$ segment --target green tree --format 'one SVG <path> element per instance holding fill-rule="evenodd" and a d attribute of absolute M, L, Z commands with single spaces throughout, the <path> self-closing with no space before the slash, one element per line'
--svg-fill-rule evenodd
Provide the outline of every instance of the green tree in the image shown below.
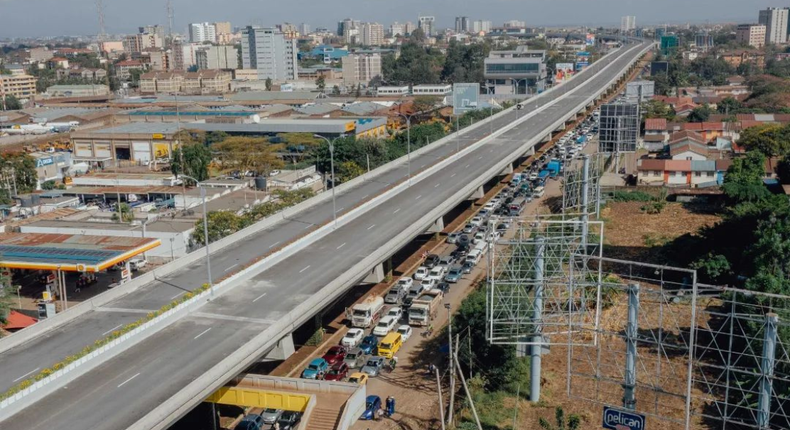
<path fill-rule="evenodd" d="M 564 409 L 558 406 L 555 410 L 555 422 L 554 424 L 543 418 L 539 418 L 539 424 L 542 429 L 547 430 L 577 430 L 581 428 L 581 420 L 580 416 L 571 413 L 566 419 Z"/>
<path fill-rule="evenodd" d="M 127 223 L 134 220 L 134 215 L 129 205 L 124 203 L 116 203 L 116 212 L 114 212 L 111 218 L 114 221 L 118 222 L 118 221 Z M 118 216 L 120 212 L 120 217 Z"/>
<path fill-rule="evenodd" d="M 0 323 L 4 324 L 8 322 L 8 318 L 10 314 L 11 308 L 15 305 L 16 301 L 14 296 L 18 293 L 16 287 L 12 285 L 12 278 L 4 273 L 0 273 Z"/>
<path fill-rule="evenodd" d="M 4 108 L 4 110 L 18 110 L 22 109 L 22 105 L 18 99 L 13 95 L 9 94 L 4 97 L 4 102 L 2 105 Z"/>
<path fill-rule="evenodd" d="M 224 211 L 212 211 L 207 214 L 208 224 L 208 229 L 209 241 L 212 243 L 220 239 L 236 232 L 246 226 L 243 218 L 232 212 Z M 195 223 L 195 228 L 192 234 L 192 238 L 194 242 L 201 245 L 205 245 L 205 240 L 203 224 L 202 218 Z"/>
<path fill-rule="evenodd" d="M 222 163 L 223 170 L 253 171 L 261 175 L 266 175 L 273 170 L 281 168 L 284 164 L 279 155 L 279 151 L 283 150 L 284 145 L 280 144 L 272 144 L 265 138 L 261 138 L 241 136 L 234 136 L 226 139 L 220 143 L 214 145 L 213 149 L 218 152 L 218 157 Z"/>
<path fill-rule="evenodd" d="M 265 83 L 265 87 L 266 91 L 271 91 L 272 87 L 272 79 L 270 78 L 266 78 Z"/>
<path fill-rule="evenodd" d="M 670 105 L 660 100 L 650 100 L 642 104 L 642 110 L 645 119 L 658 118 L 664 118 L 671 121 L 675 118 L 675 114 L 673 110 Z"/>
<path fill-rule="evenodd" d="M 56 184 L 54 180 L 49 180 L 41 183 L 41 189 L 44 190 L 51 190 L 55 189 Z"/>
<path fill-rule="evenodd" d="M 475 43 L 468 45 L 452 40 L 447 48 L 447 52 L 441 74 L 441 79 L 446 82 L 484 82 L 483 72 L 484 68 L 484 60 L 488 55 L 490 51 L 490 45 L 487 43 Z"/>
<path fill-rule="evenodd" d="M 281 133 L 277 135 L 277 139 L 282 142 L 286 150 L 291 157 L 293 163 L 296 163 L 306 155 L 312 153 L 320 144 L 322 140 L 317 138 L 311 133 L 298 132 L 300 133 Z"/>
<path fill-rule="evenodd" d="M 736 114 L 739 110 L 743 108 L 743 104 L 735 98 L 731 97 L 727 97 L 717 103 L 717 109 L 718 113 L 732 115 Z"/>
<path fill-rule="evenodd" d="M 759 151 L 769 157 L 781 155 L 790 152 L 790 131 L 787 127 L 780 124 L 765 124 L 747 128 L 741 132 L 740 139 L 738 143 L 749 151 Z"/>
<path fill-rule="evenodd" d="M 194 178 L 201 182 L 209 178 L 209 165 L 212 160 L 212 155 L 209 149 L 203 143 L 182 143 L 180 147 L 175 149 L 173 152 L 171 163 L 171 172 L 177 176 L 183 174 Z"/>
<path fill-rule="evenodd" d="M 12 193 L 22 194 L 29 193 L 37 189 L 38 183 L 38 175 L 35 169 L 35 160 L 27 154 L 23 153 L 4 153 L 0 155 L 0 172 L 9 177 L 13 178 L 14 182 L 7 188 L 0 189 L 0 203 L 4 204 L 8 204 L 12 203 Z"/>
<path fill-rule="evenodd" d="M 688 122 L 704 122 L 706 121 L 711 117 L 709 116 L 715 112 L 711 109 L 709 105 L 705 104 L 706 105 L 699 106 L 693 109 L 691 113 L 688 116 Z"/>
<path fill-rule="evenodd" d="M 764 185 L 762 180 L 765 173 L 765 157 L 760 151 L 749 151 L 745 157 L 735 159 L 727 171 L 724 180 L 722 187 L 725 195 L 731 203 L 736 204 L 744 202 L 754 203 L 759 201 L 768 197 L 770 193 Z"/>
<path fill-rule="evenodd" d="M 130 69 L 129 72 L 130 77 L 130 81 L 134 87 L 139 85 L 141 75 L 144 73 L 143 70 L 139 69 Z"/>
<path fill-rule="evenodd" d="M 344 161 L 335 166 L 335 170 L 337 177 L 337 183 L 343 183 L 348 181 L 352 179 L 365 173 L 364 169 L 354 161 Z"/>
<path fill-rule="evenodd" d="M 442 54 L 438 51 L 429 47 L 425 47 L 413 42 L 408 42 L 401 46 L 401 55 L 397 58 L 391 54 L 386 55 L 382 61 L 382 70 L 385 82 L 396 84 L 432 84 L 440 82 L 439 72 L 441 71 L 444 60 Z"/>
<path fill-rule="evenodd" d="M 790 184 L 790 152 L 782 158 L 777 166 L 777 174 L 782 184 Z"/>
<path fill-rule="evenodd" d="M 418 112 L 426 112 L 434 109 L 437 105 L 439 101 L 437 97 L 433 96 L 416 96 L 413 100 L 412 105 L 412 109 L 415 113 Z"/>
<path fill-rule="evenodd" d="M 325 79 L 323 75 L 319 75 L 315 82 L 315 83 L 317 87 L 320 92 L 324 92 L 326 85 Z"/>

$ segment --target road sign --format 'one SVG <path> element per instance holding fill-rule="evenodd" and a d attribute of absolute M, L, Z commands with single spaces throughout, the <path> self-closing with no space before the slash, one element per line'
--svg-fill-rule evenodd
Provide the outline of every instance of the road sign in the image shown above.
<path fill-rule="evenodd" d="M 645 430 L 645 416 L 636 413 L 607 406 L 604 406 L 603 411 L 603 428 L 613 430 Z"/>
<path fill-rule="evenodd" d="M 453 115 L 460 115 L 468 111 L 477 109 L 479 104 L 480 83 L 455 83 L 453 86 Z"/>

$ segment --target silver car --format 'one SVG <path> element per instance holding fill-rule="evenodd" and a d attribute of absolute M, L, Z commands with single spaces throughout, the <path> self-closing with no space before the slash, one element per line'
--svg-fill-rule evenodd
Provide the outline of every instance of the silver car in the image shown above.
<path fill-rule="evenodd" d="M 366 357 L 363 351 L 359 348 L 355 348 L 346 354 L 344 359 L 344 363 L 351 369 L 355 369 L 363 366 L 366 362 Z"/>
<path fill-rule="evenodd" d="M 378 376 L 380 372 L 384 365 L 386 358 L 381 356 L 375 356 L 369 358 L 364 366 L 362 367 L 361 372 L 368 374 L 370 377 L 374 377 Z"/>
<path fill-rule="evenodd" d="M 264 424 L 270 424 L 272 425 L 279 419 L 283 412 L 283 410 L 279 409 L 270 408 L 266 408 L 260 415 L 262 417 Z"/>

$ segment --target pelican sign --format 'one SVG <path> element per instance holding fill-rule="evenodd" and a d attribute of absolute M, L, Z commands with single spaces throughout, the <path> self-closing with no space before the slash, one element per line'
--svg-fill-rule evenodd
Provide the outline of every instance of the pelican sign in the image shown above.
<path fill-rule="evenodd" d="M 613 430 L 645 430 L 645 417 L 642 415 L 613 408 L 612 407 L 604 406 L 603 413 L 603 428 Z"/>

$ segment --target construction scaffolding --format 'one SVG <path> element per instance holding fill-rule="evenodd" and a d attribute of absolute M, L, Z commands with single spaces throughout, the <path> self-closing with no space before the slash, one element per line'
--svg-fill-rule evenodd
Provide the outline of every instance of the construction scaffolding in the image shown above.
<path fill-rule="evenodd" d="M 603 153 L 611 153 L 636 152 L 637 143 L 640 133 L 640 119 L 639 104 L 633 103 L 615 103 L 601 105 L 600 112 L 599 139 L 599 151 Z"/>

